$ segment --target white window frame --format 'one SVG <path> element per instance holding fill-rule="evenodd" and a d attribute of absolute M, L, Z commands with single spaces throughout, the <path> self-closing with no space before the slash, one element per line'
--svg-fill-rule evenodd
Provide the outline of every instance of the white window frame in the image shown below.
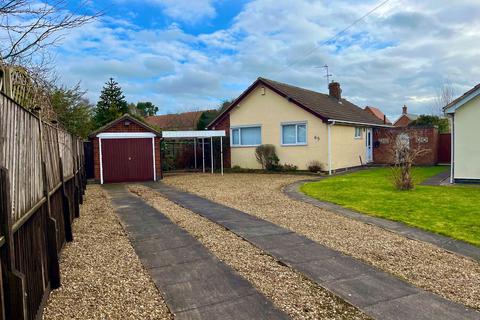
<path fill-rule="evenodd" d="M 362 139 L 363 137 L 363 131 L 362 129 L 364 128 L 360 127 L 354 127 L 354 138 L 357 139 Z M 357 128 L 359 131 L 360 135 L 357 135 Z"/>
<path fill-rule="evenodd" d="M 282 146 L 304 146 L 308 145 L 308 125 L 307 121 L 297 121 L 295 122 L 282 122 L 280 125 L 280 142 Z M 283 142 L 283 127 L 289 125 L 295 125 L 295 137 L 296 143 L 294 143 L 288 144 Z M 298 125 L 305 125 L 306 137 L 305 142 L 298 142 Z"/>
<path fill-rule="evenodd" d="M 262 144 L 262 127 L 259 123 L 254 125 L 250 125 L 232 126 L 230 129 L 230 146 L 234 148 L 249 147 L 254 147 L 258 146 Z M 243 145 L 241 141 L 241 130 L 244 128 L 260 128 L 260 143 L 258 144 L 247 145 Z M 235 130 L 238 129 L 239 131 L 239 144 L 233 144 L 233 130 Z"/>

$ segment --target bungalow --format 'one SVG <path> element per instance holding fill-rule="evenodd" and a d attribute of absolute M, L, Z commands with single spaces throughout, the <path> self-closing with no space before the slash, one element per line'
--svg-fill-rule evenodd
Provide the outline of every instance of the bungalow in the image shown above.
<path fill-rule="evenodd" d="M 295 165 L 300 169 L 307 169 L 310 162 L 319 161 L 323 171 L 330 171 L 363 165 L 373 160 L 372 128 L 377 127 L 390 127 L 384 121 L 341 97 L 342 91 L 338 82 L 329 83 L 329 95 L 263 78 L 259 78 L 249 87 L 227 108 L 216 117 L 209 125 L 209 129 L 222 129 L 230 133 L 230 154 L 226 154 L 226 161 L 230 160 L 232 166 L 238 166 L 246 168 L 261 168 L 255 157 L 255 147 L 262 144 L 273 144 L 281 163 Z"/>
<path fill-rule="evenodd" d="M 451 182 L 480 182 L 480 145 L 478 141 L 480 137 L 480 129 L 478 125 L 478 119 L 480 119 L 480 84 L 477 85 L 444 107 L 444 112 L 450 118 L 451 124 L 451 141 L 452 145 L 451 170 Z"/>

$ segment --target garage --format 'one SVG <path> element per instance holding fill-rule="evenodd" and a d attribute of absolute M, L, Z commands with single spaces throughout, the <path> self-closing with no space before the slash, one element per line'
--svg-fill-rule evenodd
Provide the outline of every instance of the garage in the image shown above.
<path fill-rule="evenodd" d="M 108 183 L 154 181 L 161 178 L 160 143 L 160 133 L 147 125 L 129 115 L 124 115 L 89 135 L 93 145 L 94 171 L 95 180 L 101 184 Z"/>

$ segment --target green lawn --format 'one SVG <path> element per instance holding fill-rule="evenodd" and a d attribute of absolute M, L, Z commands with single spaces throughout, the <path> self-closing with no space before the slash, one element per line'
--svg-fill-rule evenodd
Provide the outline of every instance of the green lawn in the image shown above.
<path fill-rule="evenodd" d="M 374 168 L 353 173 L 329 178 L 303 185 L 301 189 L 304 193 L 317 199 L 332 202 L 357 211 L 371 215 L 398 221 L 430 231 L 468 242 L 475 245 L 480 246 L 480 188 L 473 186 L 423 186 L 417 185 L 413 191 L 399 191 L 395 190 L 391 181 L 391 168 Z M 414 175 L 417 183 L 447 169 L 446 167 L 420 167 L 414 169 Z"/>

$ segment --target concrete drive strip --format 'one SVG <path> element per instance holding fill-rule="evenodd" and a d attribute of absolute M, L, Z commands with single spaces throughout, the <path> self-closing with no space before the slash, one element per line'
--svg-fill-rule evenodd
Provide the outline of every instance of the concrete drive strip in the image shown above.
<path fill-rule="evenodd" d="M 279 261 L 302 273 L 321 286 L 329 290 L 374 318 L 381 319 L 434 319 L 438 320 L 471 319 L 480 319 L 480 314 L 474 310 L 422 290 L 393 276 L 353 258 L 331 249 L 294 232 L 240 211 L 214 202 L 196 195 L 179 190 L 161 183 L 147 183 L 146 185 L 160 193 L 168 199 L 187 209 L 223 226 L 271 255 Z"/>
<path fill-rule="evenodd" d="M 368 224 L 374 225 L 387 230 L 391 232 L 396 233 L 408 238 L 433 244 L 443 249 L 469 258 L 480 262 L 480 248 L 461 241 L 409 226 L 403 223 L 362 214 L 333 203 L 321 201 L 308 196 L 303 193 L 299 190 L 300 186 L 305 183 L 319 180 L 312 180 L 310 181 L 300 181 L 284 187 L 284 193 L 294 200 L 305 202 L 315 206 L 349 218 L 361 221 Z"/>
<path fill-rule="evenodd" d="M 290 319 L 287 315 L 280 311 L 265 297 L 261 294 L 246 280 L 229 267 L 220 261 L 192 236 L 172 222 L 157 210 L 147 204 L 141 199 L 131 194 L 121 185 L 107 185 L 106 189 L 110 194 L 115 211 L 119 216 L 137 254 L 158 288 L 163 294 L 170 311 L 175 315 L 175 319 L 223 319 L 241 320 L 254 319 Z"/>

